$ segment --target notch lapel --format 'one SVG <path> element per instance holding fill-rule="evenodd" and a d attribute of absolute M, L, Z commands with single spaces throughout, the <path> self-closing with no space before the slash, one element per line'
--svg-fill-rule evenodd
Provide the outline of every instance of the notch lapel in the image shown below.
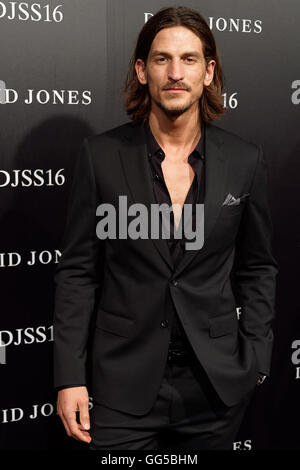
<path fill-rule="evenodd" d="M 223 141 L 216 127 L 207 123 L 206 128 L 205 157 L 204 171 L 205 181 L 204 210 L 204 243 L 201 249 L 197 250 L 186 250 L 183 255 L 174 272 L 174 276 L 178 276 L 188 265 L 193 260 L 197 254 L 201 253 L 204 248 L 210 234 L 219 214 L 224 197 L 224 192 L 227 180 L 228 166 L 228 160 L 221 150 L 221 148 Z"/>
<path fill-rule="evenodd" d="M 151 204 L 156 204 L 152 183 L 148 160 L 147 159 L 147 150 L 146 137 L 143 124 L 135 125 L 131 124 L 119 150 L 121 157 L 121 161 L 132 199 L 136 203 L 141 203 L 146 206 L 149 216 L 149 222 L 148 226 L 150 230 L 150 224 Z M 153 237 L 152 241 L 162 257 L 173 271 L 174 267 L 173 262 L 166 239 L 159 238 L 155 240 Z"/>

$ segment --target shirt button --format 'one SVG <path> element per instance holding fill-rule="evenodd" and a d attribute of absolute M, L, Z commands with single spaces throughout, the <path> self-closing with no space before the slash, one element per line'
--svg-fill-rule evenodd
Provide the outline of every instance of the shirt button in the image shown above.
<path fill-rule="evenodd" d="M 169 322 L 167 321 L 169 320 L 165 320 L 161 321 L 161 327 L 164 328 L 168 327 Z"/>
<path fill-rule="evenodd" d="M 149 151 L 148 156 L 150 159 L 152 156 L 152 155 Z"/>
<path fill-rule="evenodd" d="M 174 279 L 173 281 L 172 279 L 172 284 L 175 286 L 179 285 L 178 284 L 178 280 Z"/>

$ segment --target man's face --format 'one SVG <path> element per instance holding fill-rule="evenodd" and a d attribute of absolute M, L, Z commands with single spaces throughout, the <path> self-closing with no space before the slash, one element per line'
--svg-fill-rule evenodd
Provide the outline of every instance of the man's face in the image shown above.
<path fill-rule="evenodd" d="M 213 79 L 214 68 L 215 64 L 213 60 L 206 66 L 205 60 L 202 49 L 202 43 L 199 37 L 186 27 L 176 26 L 177 27 L 166 28 L 160 31 L 155 37 L 152 43 L 149 53 L 146 67 L 141 59 L 137 60 L 135 66 L 139 81 L 143 84 L 148 84 L 149 93 L 154 103 L 169 116 L 175 117 L 180 115 L 185 112 L 193 106 L 198 108 L 199 100 L 202 95 L 204 86 L 208 86 Z"/>

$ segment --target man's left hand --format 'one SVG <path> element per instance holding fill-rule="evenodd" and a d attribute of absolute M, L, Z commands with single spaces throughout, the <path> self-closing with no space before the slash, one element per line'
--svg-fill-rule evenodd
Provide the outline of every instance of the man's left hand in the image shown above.
<path fill-rule="evenodd" d="M 263 383 L 267 376 L 263 374 L 259 374 L 259 377 L 257 381 L 257 385 L 261 385 Z"/>

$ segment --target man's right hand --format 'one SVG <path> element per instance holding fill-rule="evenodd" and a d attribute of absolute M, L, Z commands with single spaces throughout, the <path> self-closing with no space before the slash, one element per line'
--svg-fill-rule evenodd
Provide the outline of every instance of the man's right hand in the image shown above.
<path fill-rule="evenodd" d="M 90 428 L 89 405 L 89 397 L 87 389 L 85 386 L 79 386 L 77 387 L 66 388 L 58 391 L 57 404 L 57 412 L 63 422 L 67 435 L 81 441 L 89 443 L 92 441 L 88 431 Z M 76 422 L 76 411 L 79 411 L 79 416 L 80 424 Z"/>

